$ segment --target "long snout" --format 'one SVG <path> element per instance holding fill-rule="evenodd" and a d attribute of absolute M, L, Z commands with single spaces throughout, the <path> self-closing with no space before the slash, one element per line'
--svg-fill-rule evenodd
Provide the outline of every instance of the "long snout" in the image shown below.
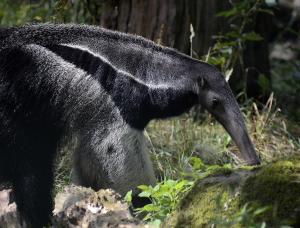
<path fill-rule="evenodd" d="M 230 102 L 230 105 L 224 108 L 224 112 L 219 112 L 213 111 L 211 112 L 214 116 L 223 126 L 236 144 L 239 149 L 240 153 L 240 158 L 248 165 L 256 165 L 260 164 L 260 159 L 248 134 L 247 128 L 246 128 L 243 117 L 239 109 L 238 103 L 234 101 L 234 98 L 232 98 L 233 102 Z"/>
<path fill-rule="evenodd" d="M 223 125 L 234 141 L 239 149 L 241 157 L 245 161 L 247 165 L 258 165 L 260 164 L 260 160 L 257 153 L 256 152 L 253 144 L 249 136 L 246 128 L 244 124 L 244 123 L 233 122 L 235 121 L 233 120 L 230 121 L 223 124 Z"/>

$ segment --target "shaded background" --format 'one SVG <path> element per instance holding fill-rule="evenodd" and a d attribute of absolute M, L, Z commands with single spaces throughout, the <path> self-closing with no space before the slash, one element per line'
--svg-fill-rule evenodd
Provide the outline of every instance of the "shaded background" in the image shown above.
<path fill-rule="evenodd" d="M 230 84 L 242 103 L 251 98 L 265 103 L 271 92 L 275 92 L 275 96 L 284 113 L 296 121 L 300 121 L 300 100 L 298 95 L 300 91 L 299 63 L 298 59 L 299 51 L 299 24 L 300 0 L 238 0 L 234 1 L 226 0 L 166 0 L 162 1 L 156 0 L 52 0 L 48 1 L 42 0 L 0 0 L 0 22 L 2 26 L 44 22 L 75 23 L 83 23 L 99 25 L 111 29 L 143 36 L 163 45 L 173 47 L 193 57 L 208 61 L 221 69 L 225 75 L 230 76 Z"/>
<path fill-rule="evenodd" d="M 0 0 L 0 26 L 9 26 L 43 22 L 62 23 L 83 23 L 97 25 L 110 29 L 140 35 L 162 45 L 173 47 L 188 55 L 212 64 L 219 68 L 231 85 L 239 101 L 252 140 L 264 164 L 278 160 L 300 158 L 300 67 L 299 55 L 300 47 L 299 37 L 300 17 L 300 0 L 47 0 Z M 208 115 L 202 116 L 201 121 L 194 121 L 194 111 L 176 118 L 152 121 L 146 129 L 150 152 L 158 180 L 190 180 L 195 181 L 215 170 L 226 167 L 230 169 L 236 164 L 235 158 L 238 151 L 231 139 L 221 126 Z M 70 183 L 72 141 L 60 153 L 55 164 L 55 193 Z M 159 212 L 170 209 L 171 202 L 162 202 L 158 200 Z M 184 187 L 175 190 L 181 192 Z M 275 203 L 275 213 L 278 208 Z M 175 191 L 170 187 L 169 192 Z M 280 209 L 286 211 L 284 207 Z"/>

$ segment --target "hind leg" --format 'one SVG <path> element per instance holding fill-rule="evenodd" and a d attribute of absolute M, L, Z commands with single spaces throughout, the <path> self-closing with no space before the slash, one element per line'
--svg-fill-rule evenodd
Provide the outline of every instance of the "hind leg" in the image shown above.
<path fill-rule="evenodd" d="M 53 180 L 52 171 L 51 161 L 47 161 L 47 164 L 43 163 L 43 164 L 36 162 L 36 164 L 32 164 L 26 163 L 21 164 L 22 167 L 18 167 L 19 173 L 17 173 L 13 182 L 16 199 L 17 206 L 19 211 L 21 215 L 22 220 L 25 220 L 29 227 L 37 228 L 42 227 L 46 225 L 50 222 L 50 216 L 52 212 L 52 201 L 51 192 Z"/>
<path fill-rule="evenodd" d="M 92 154 L 88 153 L 82 153 L 82 151 L 76 151 L 73 155 L 73 162 L 71 176 L 71 180 L 73 184 L 86 187 L 90 187 L 94 189 L 95 190 L 100 190 L 98 189 L 105 187 L 101 184 L 96 186 L 96 179 L 100 178 L 101 172 L 98 172 L 98 177 L 96 174 L 98 169 L 101 165 L 100 163 L 98 167 L 95 167 L 95 158 Z"/>
<path fill-rule="evenodd" d="M 100 142 L 99 145 L 92 143 L 86 143 L 85 147 L 81 147 L 74 155 L 73 174 L 73 183 L 87 187 L 91 187 L 95 190 L 99 190 L 101 188 L 111 188 L 123 195 L 125 195 L 128 191 L 133 190 L 134 194 L 138 194 L 138 190 L 136 187 L 143 184 L 148 185 L 155 185 L 156 180 L 151 161 L 147 150 L 142 132 L 140 132 L 129 129 L 125 134 L 121 135 L 114 134 L 114 132 L 110 133 L 115 137 L 109 137 Z"/>

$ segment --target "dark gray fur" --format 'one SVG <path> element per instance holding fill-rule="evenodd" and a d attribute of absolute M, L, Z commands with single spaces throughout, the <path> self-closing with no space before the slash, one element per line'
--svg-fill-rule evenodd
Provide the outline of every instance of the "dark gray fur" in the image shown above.
<path fill-rule="evenodd" d="M 42 24 L 0 30 L 0 175 L 13 183 L 16 194 L 18 207 L 24 218 L 34 227 L 39 227 L 48 222 L 52 206 L 51 202 L 52 168 L 53 159 L 63 137 L 75 138 L 76 144 L 74 155 L 74 181 L 78 184 L 92 187 L 96 189 L 110 187 L 123 194 L 141 184 L 155 184 L 155 178 L 152 166 L 145 145 L 143 131 L 150 120 L 157 118 L 165 118 L 178 115 L 188 110 L 199 102 L 210 111 L 224 126 L 236 141 L 245 159 L 251 164 L 259 162 L 247 133 L 238 106 L 226 81 L 216 68 L 182 54 L 172 49 L 159 46 L 141 37 L 114 32 L 97 27 L 81 25 L 64 25 Z"/>

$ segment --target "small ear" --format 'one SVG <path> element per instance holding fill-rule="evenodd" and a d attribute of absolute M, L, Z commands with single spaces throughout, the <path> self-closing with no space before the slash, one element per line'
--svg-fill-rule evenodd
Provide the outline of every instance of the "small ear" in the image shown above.
<path fill-rule="evenodd" d="M 205 79 L 203 77 L 199 77 L 198 80 L 198 84 L 200 88 L 204 88 L 206 83 Z"/>

